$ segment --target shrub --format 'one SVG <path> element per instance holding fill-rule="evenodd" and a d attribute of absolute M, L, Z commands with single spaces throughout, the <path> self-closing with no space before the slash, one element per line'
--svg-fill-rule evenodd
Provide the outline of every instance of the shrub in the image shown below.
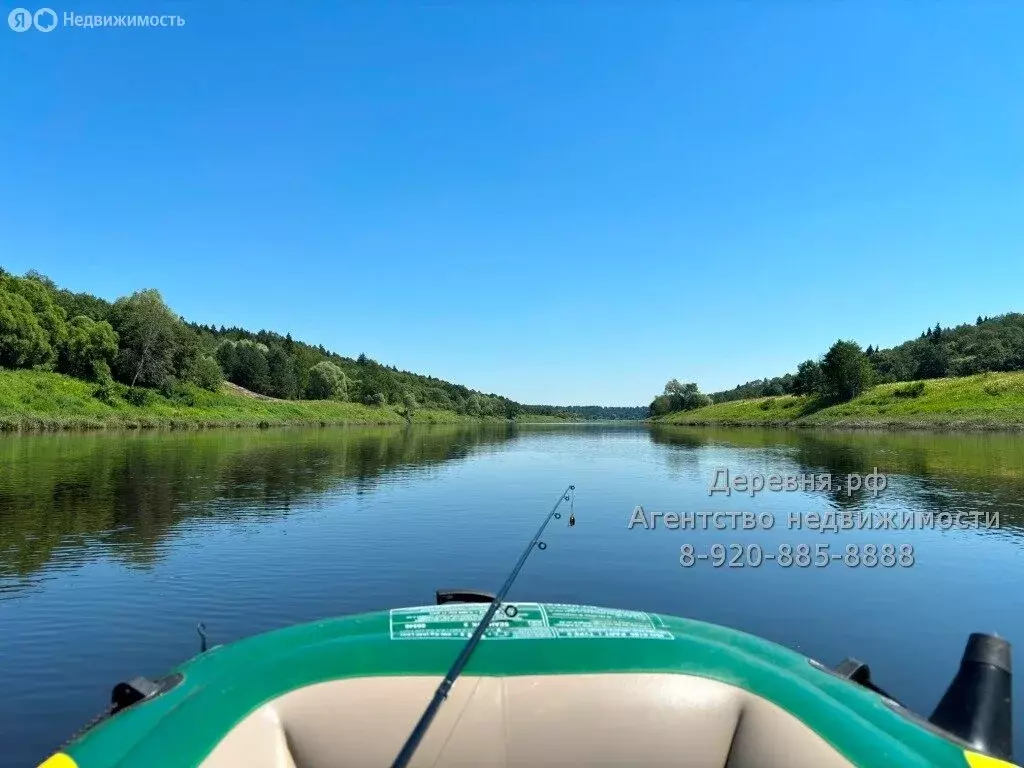
<path fill-rule="evenodd" d="M 924 381 L 915 381 L 903 386 L 895 388 L 893 392 L 893 396 L 900 398 L 916 398 L 924 393 L 926 385 Z"/>
<path fill-rule="evenodd" d="M 103 384 L 113 383 L 113 379 L 111 369 L 107 361 L 102 359 L 92 360 L 91 367 L 91 376 L 92 380 L 102 385 Z"/>
<path fill-rule="evenodd" d="M 124 390 L 122 395 L 126 402 L 137 407 L 145 407 L 153 401 L 153 393 L 149 390 L 144 388 L 127 386 Z"/>
<path fill-rule="evenodd" d="M 209 356 L 202 356 L 198 362 L 194 374 L 196 384 L 202 388 L 209 391 L 216 392 L 220 390 L 224 380 L 224 375 L 216 359 Z"/>
<path fill-rule="evenodd" d="M 336 399 L 341 400 L 347 399 L 347 382 L 344 372 L 337 366 L 329 362 L 324 361 L 313 366 L 309 371 L 306 395 L 309 399 L 318 400 Z"/>
<path fill-rule="evenodd" d="M 95 398 L 104 403 L 111 406 L 116 405 L 118 395 L 121 394 L 122 385 L 118 384 L 108 377 L 107 379 L 102 381 L 97 387 L 94 393 Z"/>
<path fill-rule="evenodd" d="M 195 393 L 192 387 L 188 384 L 179 380 L 172 376 L 167 376 L 161 384 L 160 390 L 161 394 L 175 404 L 187 406 L 191 407 L 196 405 Z"/>
<path fill-rule="evenodd" d="M 178 392 L 179 382 L 172 376 L 167 376 L 161 383 L 160 388 L 160 392 L 164 397 L 171 398 Z"/>

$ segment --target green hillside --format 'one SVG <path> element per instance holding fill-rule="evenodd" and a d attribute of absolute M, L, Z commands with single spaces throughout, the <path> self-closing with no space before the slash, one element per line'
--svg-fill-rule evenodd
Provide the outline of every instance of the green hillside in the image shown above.
<path fill-rule="evenodd" d="M 507 398 L 380 363 L 363 354 L 353 358 L 271 331 L 196 324 L 180 318 L 154 289 L 142 290 L 111 302 L 90 294 L 73 292 L 34 272 L 15 277 L 0 268 L 0 424 L 5 430 L 117 427 L 370 423 L 451 423 L 471 421 L 551 422 L 646 417 L 646 408 L 524 405 Z"/>
<path fill-rule="evenodd" d="M 341 401 L 277 400 L 241 394 L 224 386 L 216 393 L 191 385 L 182 386 L 169 397 L 157 391 L 144 390 L 143 400 L 138 399 L 138 389 L 125 388 L 103 400 L 96 396 L 97 384 L 53 372 L 28 370 L 0 370 L 0 431 L 124 428 L 196 428 L 222 426 L 246 427 L 292 425 L 380 424 L 425 423 L 429 424 L 508 421 L 503 417 L 483 417 L 436 409 L 416 409 L 409 420 L 400 406 L 375 406 Z M 521 414 L 514 420 L 520 423 L 562 421 L 552 416 Z"/>
<path fill-rule="evenodd" d="M 686 425 L 785 426 L 855 428 L 972 430 L 1024 428 L 1024 372 L 1005 372 L 904 383 L 879 384 L 847 402 L 827 406 L 813 396 L 785 395 L 726 401 L 691 410 L 674 412 L 655 419 L 657 423 Z"/>

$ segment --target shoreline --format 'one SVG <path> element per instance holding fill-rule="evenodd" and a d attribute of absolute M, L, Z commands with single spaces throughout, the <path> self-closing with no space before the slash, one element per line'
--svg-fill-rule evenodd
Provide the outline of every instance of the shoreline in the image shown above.
<path fill-rule="evenodd" d="M 0 417 L 0 435 L 19 435 L 65 433 L 185 431 L 230 430 L 243 429 L 267 429 L 295 427 L 388 426 L 394 427 L 430 424 L 440 425 L 505 424 L 530 423 L 506 420 L 473 418 L 436 420 L 414 418 L 411 422 L 401 418 L 391 420 L 382 418 L 377 420 L 285 419 L 250 421 L 246 420 L 188 419 L 162 419 L 154 418 L 94 420 L 84 417 L 41 418 L 29 415 L 18 417 Z"/>
<path fill-rule="evenodd" d="M 953 434 L 1010 433 L 1014 434 L 1024 432 L 1024 423 L 1014 422 L 968 422 L 953 424 L 939 420 L 911 422 L 893 421 L 869 421 L 857 423 L 821 424 L 796 421 L 789 422 L 708 420 L 678 420 L 670 422 L 655 419 L 644 422 L 653 427 L 711 428 L 716 427 L 735 429 L 743 428 L 758 429 L 769 429 L 798 432 L 872 432 L 891 433 L 924 432 Z"/>
<path fill-rule="evenodd" d="M 967 421 L 951 423 L 947 420 L 893 421 L 872 421 L 825 424 L 801 421 L 733 420 L 633 420 L 578 421 L 541 417 L 509 419 L 494 417 L 473 417 L 450 411 L 428 411 L 414 414 L 411 422 L 396 412 L 365 418 L 267 418 L 255 419 L 159 417 L 143 415 L 133 418 L 113 417 L 98 419 L 83 415 L 0 414 L 0 436 L 66 433 L 192 431 L 289 428 L 300 427 L 382 427 L 465 425 L 493 426 L 502 425 L 547 426 L 644 426 L 655 429 L 674 428 L 712 428 L 774 430 L 793 432 L 866 433 L 942 433 L 947 434 L 1024 433 L 1024 423 L 1012 421 Z"/>
<path fill-rule="evenodd" d="M 650 420 L 652 424 L 671 426 L 759 427 L 798 430 L 858 431 L 871 430 L 891 432 L 920 431 L 962 433 L 1024 431 L 1024 372 L 981 373 L 967 377 L 924 380 L 919 388 L 909 387 L 907 382 L 875 385 L 849 402 L 827 405 L 809 396 L 783 395 L 722 402 L 689 411 L 676 412 Z"/>
<path fill-rule="evenodd" d="M 191 387 L 184 398 L 168 398 L 155 391 L 148 391 L 146 404 L 134 405 L 120 398 L 108 403 L 96 398 L 97 384 L 50 372 L 23 370 L 0 370 L 0 433 L 17 434 L 65 432 L 228 429 L 309 426 L 399 426 L 413 424 L 492 424 L 577 423 L 556 417 L 521 414 L 514 419 L 493 415 L 469 415 L 452 410 L 415 409 L 409 417 L 397 406 L 371 406 L 346 401 L 278 400 L 243 395 L 226 386 L 216 393 Z"/>
<path fill-rule="evenodd" d="M 109 403 L 96 398 L 96 384 L 49 372 L 0 370 L 0 434 L 29 434 L 67 432 L 244 429 L 268 429 L 274 427 L 383 426 L 446 424 L 530 424 L 555 426 L 609 423 L 663 427 L 714 427 L 849 432 L 1024 433 L 1024 372 L 978 374 L 970 377 L 926 380 L 918 395 L 906 396 L 906 383 L 876 385 L 849 402 L 825 406 L 808 396 L 786 395 L 730 401 L 644 420 L 588 420 L 524 414 L 511 418 L 501 415 L 472 415 L 451 410 L 416 409 L 409 418 L 401 408 L 393 405 L 373 406 L 343 401 L 277 400 L 241 394 L 227 385 L 217 393 L 193 388 L 185 399 L 173 399 L 152 391 L 146 404 L 134 405 L 119 399 Z"/>
<path fill-rule="evenodd" d="M 172 417 L 168 418 L 146 415 L 130 418 L 119 417 L 95 418 L 83 415 L 19 414 L 0 413 L 0 435 L 62 433 L 169 431 L 201 431 L 223 429 L 267 429 L 291 427 L 390 426 L 453 425 L 508 425 L 525 424 L 555 425 L 583 423 L 556 419 L 506 419 L 494 417 L 471 417 L 451 411 L 429 411 L 422 414 L 414 413 L 411 421 L 396 412 L 365 418 L 274 418 L 232 419 Z"/>

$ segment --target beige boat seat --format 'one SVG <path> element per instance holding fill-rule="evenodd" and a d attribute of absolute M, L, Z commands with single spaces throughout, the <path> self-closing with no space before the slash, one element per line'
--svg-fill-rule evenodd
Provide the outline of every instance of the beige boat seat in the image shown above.
<path fill-rule="evenodd" d="M 672 674 L 593 674 L 572 676 L 459 677 L 412 760 L 411 766 L 482 768 L 552 766 L 666 766 L 692 768 L 847 768 L 851 765 L 823 739 L 785 710 L 740 688 L 704 678 Z M 228 733 L 201 765 L 208 768 L 388 768 L 435 691 L 440 677 L 358 677 L 299 688 L 258 708 Z"/>

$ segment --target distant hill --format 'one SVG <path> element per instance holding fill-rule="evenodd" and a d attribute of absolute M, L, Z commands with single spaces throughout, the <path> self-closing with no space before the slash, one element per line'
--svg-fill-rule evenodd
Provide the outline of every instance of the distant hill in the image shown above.
<path fill-rule="evenodd" d="M 417 410 L 446 411 L 472 418 L 523 420 L 524 416 L 570 420 L 644 418 L 646 407 L 556 406 L 524 405 L 502 395 L 485 393 L 431 376 L 421 375 L 379 362 L 361 353 L 356 359 L 273 331 L 207 325 L 187 321 L 168 308 L 156 290 L 144 290 L 111 303 L 99 297 L 62 288 L 47 277 L 33 271 L 20 278 L 0 269 L 0 368 L 49 370 L 100 384 L 97 396 L 111 402 L 146 403 L 146 390 L 158 390 L 165 398 L 187 400 L 190 385 L 217 393 L 224 381 L 255 395 L 286 401 L 327 400 L 395 409 L 409 417 Z"/>
<path fill-rule="evenodd" d="M 967 323 L 951 328 L 941 328 L 938 324 L 921 332 L 919 337 L 884 350 L 870 344 L 865 351 L 873 369 L 875 383 L 879 384 L 950 377 L 960 377 L 987 372 L 1004 372 L 1024 370 L 1024 314 L 1010 313 L 994 317 L 978 317 L 974 323 Z M 711 393 L 714 403 L 795 393 L 796 377 L 790 373 L 785 375 L 750 381 L 728 390 Z"/>
<path fill-rule="evenodd" d="M 848 402 L 826 405 L 807 395 L 787 395 L 725 401 L 692 410 L 674 412 L 656 419 L 655 423 L 700 426 L 754 426 L 900 430 L 917 429 L 956 431 L 1000 430 L 1024 431 L 1024 372 L 1003 372 L 918 381 L 914 383 L 894 383 L 875 385 Z"/>
<path fill-rule="evenodd" d="M 525 414 L 558 416 L 568 418 L 576 417 L 586 420 L 642 420 L 646 418 L 650 409 L 646 406 L 623 406 L 619 407 L 609 406 L 560 406 L 538 405 L 525 405 L 521 407 Z"/>

